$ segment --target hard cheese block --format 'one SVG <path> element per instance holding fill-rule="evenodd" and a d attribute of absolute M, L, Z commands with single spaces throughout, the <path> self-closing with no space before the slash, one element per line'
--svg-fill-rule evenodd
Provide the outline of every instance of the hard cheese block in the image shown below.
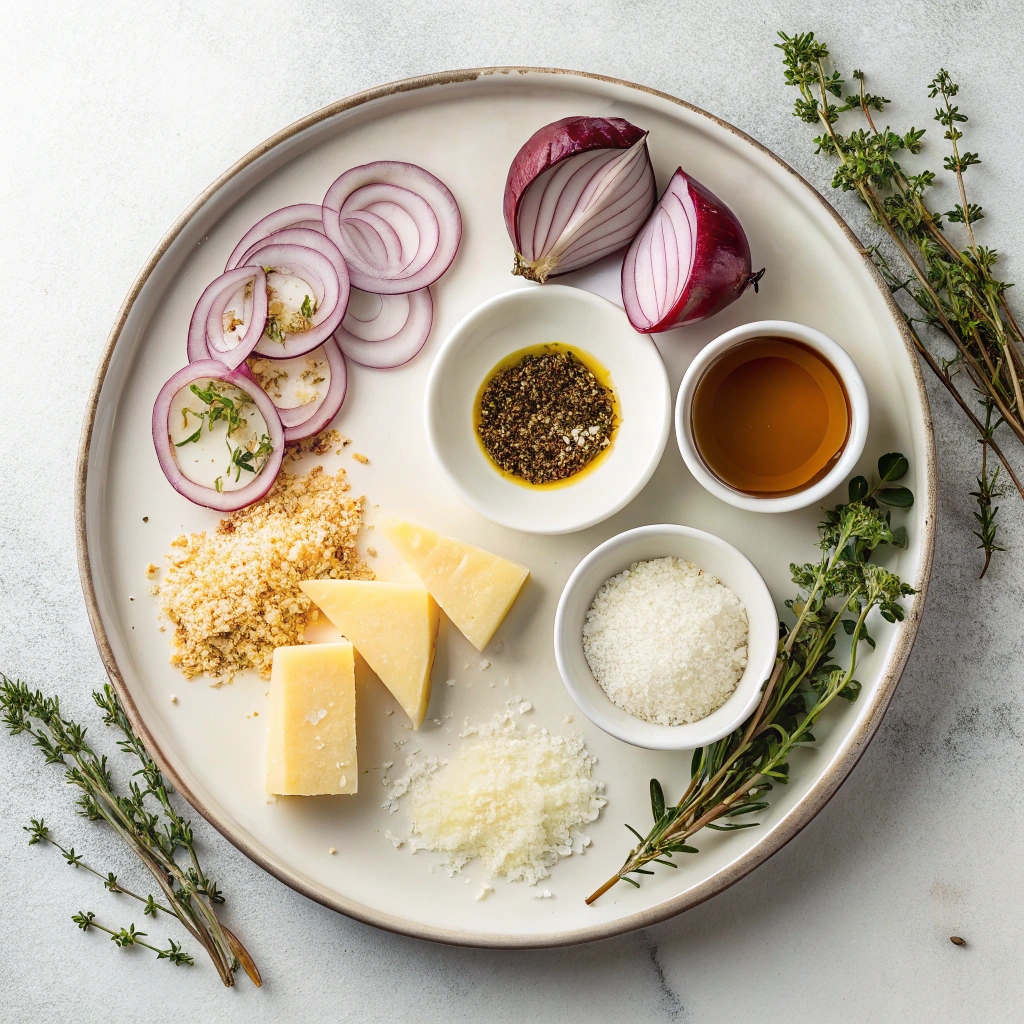
<path fill-rule="evenodd" d="M 458 628 L 479 651 L 483 651 L 510 609 L 529 575 L 529 569 L 484 550 L 438 534 L 427 528 L 403 521 L 392 521 L 384 526 L 385 534 L 419 577 L 428 591 Z"/>
<path fill-rule="evenodd" d="M 370 581 L 338 580 L 318 580 L 301 583 L 302 589 L 355 647 L 408 714 L 415 728 L 419 727 L 425 716 L 431 692 L 431 671 L 435 650 L 439 616 L 437 604 L 421 586 Z"/>
<path fill-rule="evenodd" d="M 358 777 L 356 750 L 354 655 L 352 643 L 338 643 L 280 647 L 274 653 L 271 678 L 269 736 L 266 788 L 269 793 L 277 795 L 331 795 L 356 793 Z"/>

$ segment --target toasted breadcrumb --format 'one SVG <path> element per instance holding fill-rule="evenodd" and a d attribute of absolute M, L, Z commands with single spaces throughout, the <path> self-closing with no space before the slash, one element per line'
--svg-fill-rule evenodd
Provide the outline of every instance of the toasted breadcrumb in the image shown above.
<path fill-rule="evenodd" d="M 297 461 L 305 454 L 309 453 L 319 456 L 327 455 L 335 445 L 344 445 L 350 443 L 338 430 L 332 429 L 322 433 L 290 443 L 286 447 L 286 458 L 290 461 Z"/>
<path fill-rule="evenodd" d="M 374 573 L 359 556 L 355 547 L 362 520 L 363 499 L 346 497 L 349 486 L 343 469 L 333 476 L 316 467 L 305 477 L 282 472 L 270 493 L 259 502 L 222 518 L 215 533 L 182 535 L 172 540 L 166 577 L 160 589 L 161 610 L 174 626 L 172 663 L 188 678 L 204 674 L 219 682 L 228 681 L 245 669 L 256 668 L 264 678 L 269 678 L 274 648 L 301 643 L 308 616 L 316 619 L 316 610 L 299 588 L 299 581 L 324 578 L 373 580 Z"/>
<path fill-rule="evenodd" d="M 367 456 L 361 453 L 357 452 L 353 452 L 353 459 L 354 459 L 362 464 L 368 464 L 370 460 Z"/>

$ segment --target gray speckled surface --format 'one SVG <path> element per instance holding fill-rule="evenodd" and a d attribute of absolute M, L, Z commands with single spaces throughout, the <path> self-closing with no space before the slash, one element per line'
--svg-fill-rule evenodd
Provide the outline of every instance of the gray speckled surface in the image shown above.
<path fill-rule="evenodd" d="M 257 869 L 199 820 L 206 860 L 231 895 L 229 918 L 264 969 L 266 987 L 222 992 L 210 967 L 177 970 L 74 929 L 68 916 L 82 906 L 127 924 L 131 911 L 49 850 L 26 846 L 20 824 L 41 813 L 103 868 L 128 866 L 110 840 L 70 813 L 70 797 L 21 741 L 0 737 L 0 893 L 4 910 L 0 959 L 0 1019 L 9 1020 L 583 1020 L 717 1021 L 1016 1020 L 1021 997 L 1020 836 L 1024 710 L 1020 695 L 1023 517 L 1019 503 L 1004 499 L 1003 539 L 1012 549 L 979 585 L 968 500 L 976 449 L 945 395 L 932 388 L 942 488 L 935 570 L 920 638 L 891 710 L 868 754 L 835 799 L 801 836 L 758 871 L 714 901 L 652 930 L 578 949 L 508 954 L 440 947 L 375 931 L 310 903 Z M 855 64 L 872 73 L 875 88 L 894 98 L 892 124 L 931 124 L 926 84 L 941 63 L 962 81 L 961 104 L 973 115 L 971 145 L 986 161 L 971 174 L 976 198 L 992 213 L 980 234 L 1007 254 L 1006 276 L 1024 279 L 1024 208 L 1019 204 L 1023 17 L 1015 3 L 900 0 L 707 3 L 620 0 L 414 3 L 408 0 L 189 3 L 100 2 L 8 5 L 3 14 L 4 153 L 0 161 L 0 211 L 8 280 L 0 391 L 7 437 L 0 455 L 0 668 L 61 694 L 68 712 L 90 718 L 87 693 L 102 678 L 77 581 L 72 514 L 74 457 L 87 390 L 114 314 L 138 267 L 180 210 L 234 159 L 285 124 L 340 96 L 387 80 L 446 68 L 515 63 L 579 68 L 632 79 L 681 96 L 740 126 L 824 188 L 828 173 L 790 109 L 772 37 L 776 28 L 817 30 L 848 69 Z M 867 234 L 859 209 L 838 203 L 856 229 Z M 949 944 L 953 932 L 969 938 L 965 950 Z"/>

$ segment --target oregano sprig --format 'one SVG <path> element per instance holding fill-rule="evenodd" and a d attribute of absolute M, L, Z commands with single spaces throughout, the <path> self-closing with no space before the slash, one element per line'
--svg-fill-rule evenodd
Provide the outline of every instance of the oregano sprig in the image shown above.
<path fill-rule="evenodd" d="M 589 905 L 620 881 L 639 886 L 636 876 L 653 874 L 652 864 L 675 868 L 674 854 L 697 854 L 699 850 L 688 841 L 703 829 L 733 831 L 757 826 L 757 820 L 739 820 L 769 807 L 766 797 L 775 785 L 789 782 L 789 757 L 801 746 L 816 742 L 811 728 L 836 698 L 855 702 L 862 686 L 856 678 L 862 642 L 872 649 L 876 645 L 868 630 L 868 619 L 875 611 L 889 623 L 903 620 L 902 598 L 915 592 L 895 574 L 873 560 L 884 546 L 906 547 L 906 527 L 892 525 L 892 510 L 912 507 L 913 492 L 898 482 L 909 472 L 909 462 L 901 453 L 889 453 L 878 459 L 878 480 L 872 485 L 862 476 L 849 481 L 849 501 L 827 512 L 819 527 L 820 560 L 789 567 L 800 595 L 785 603 L 795 617 L 792 625 L 784 629 L 774 670 L 765 684 L 757 710 L 737 731 L 693 753 L 690 782 L 676 804 L 668 805 L 661 782 L 651 779 L 650 794 L 654 823 L 646 835 L 626 824 L 638 841 L 617 873 L 587 899 Z M 844 666 L 833 659 L 840 630 L 850 639 Z"/>

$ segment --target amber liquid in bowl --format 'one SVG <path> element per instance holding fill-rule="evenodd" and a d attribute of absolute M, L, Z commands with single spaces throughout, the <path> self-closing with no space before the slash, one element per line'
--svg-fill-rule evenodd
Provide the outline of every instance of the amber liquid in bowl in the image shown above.
<path fill-rule="evenodd" d="M 690 419 L 696 448 L 708 469 L 729 488 L 757 497 L 778 497 L 796 493 L 821 479 L 831 470 L 849 439 L 851 418 L 849 399 L 838 373 L 822 355 L 798 341 L 780 337 L 766 337 L 747 340 L 726 351 L 704 374 L 695 390 Z"/>

